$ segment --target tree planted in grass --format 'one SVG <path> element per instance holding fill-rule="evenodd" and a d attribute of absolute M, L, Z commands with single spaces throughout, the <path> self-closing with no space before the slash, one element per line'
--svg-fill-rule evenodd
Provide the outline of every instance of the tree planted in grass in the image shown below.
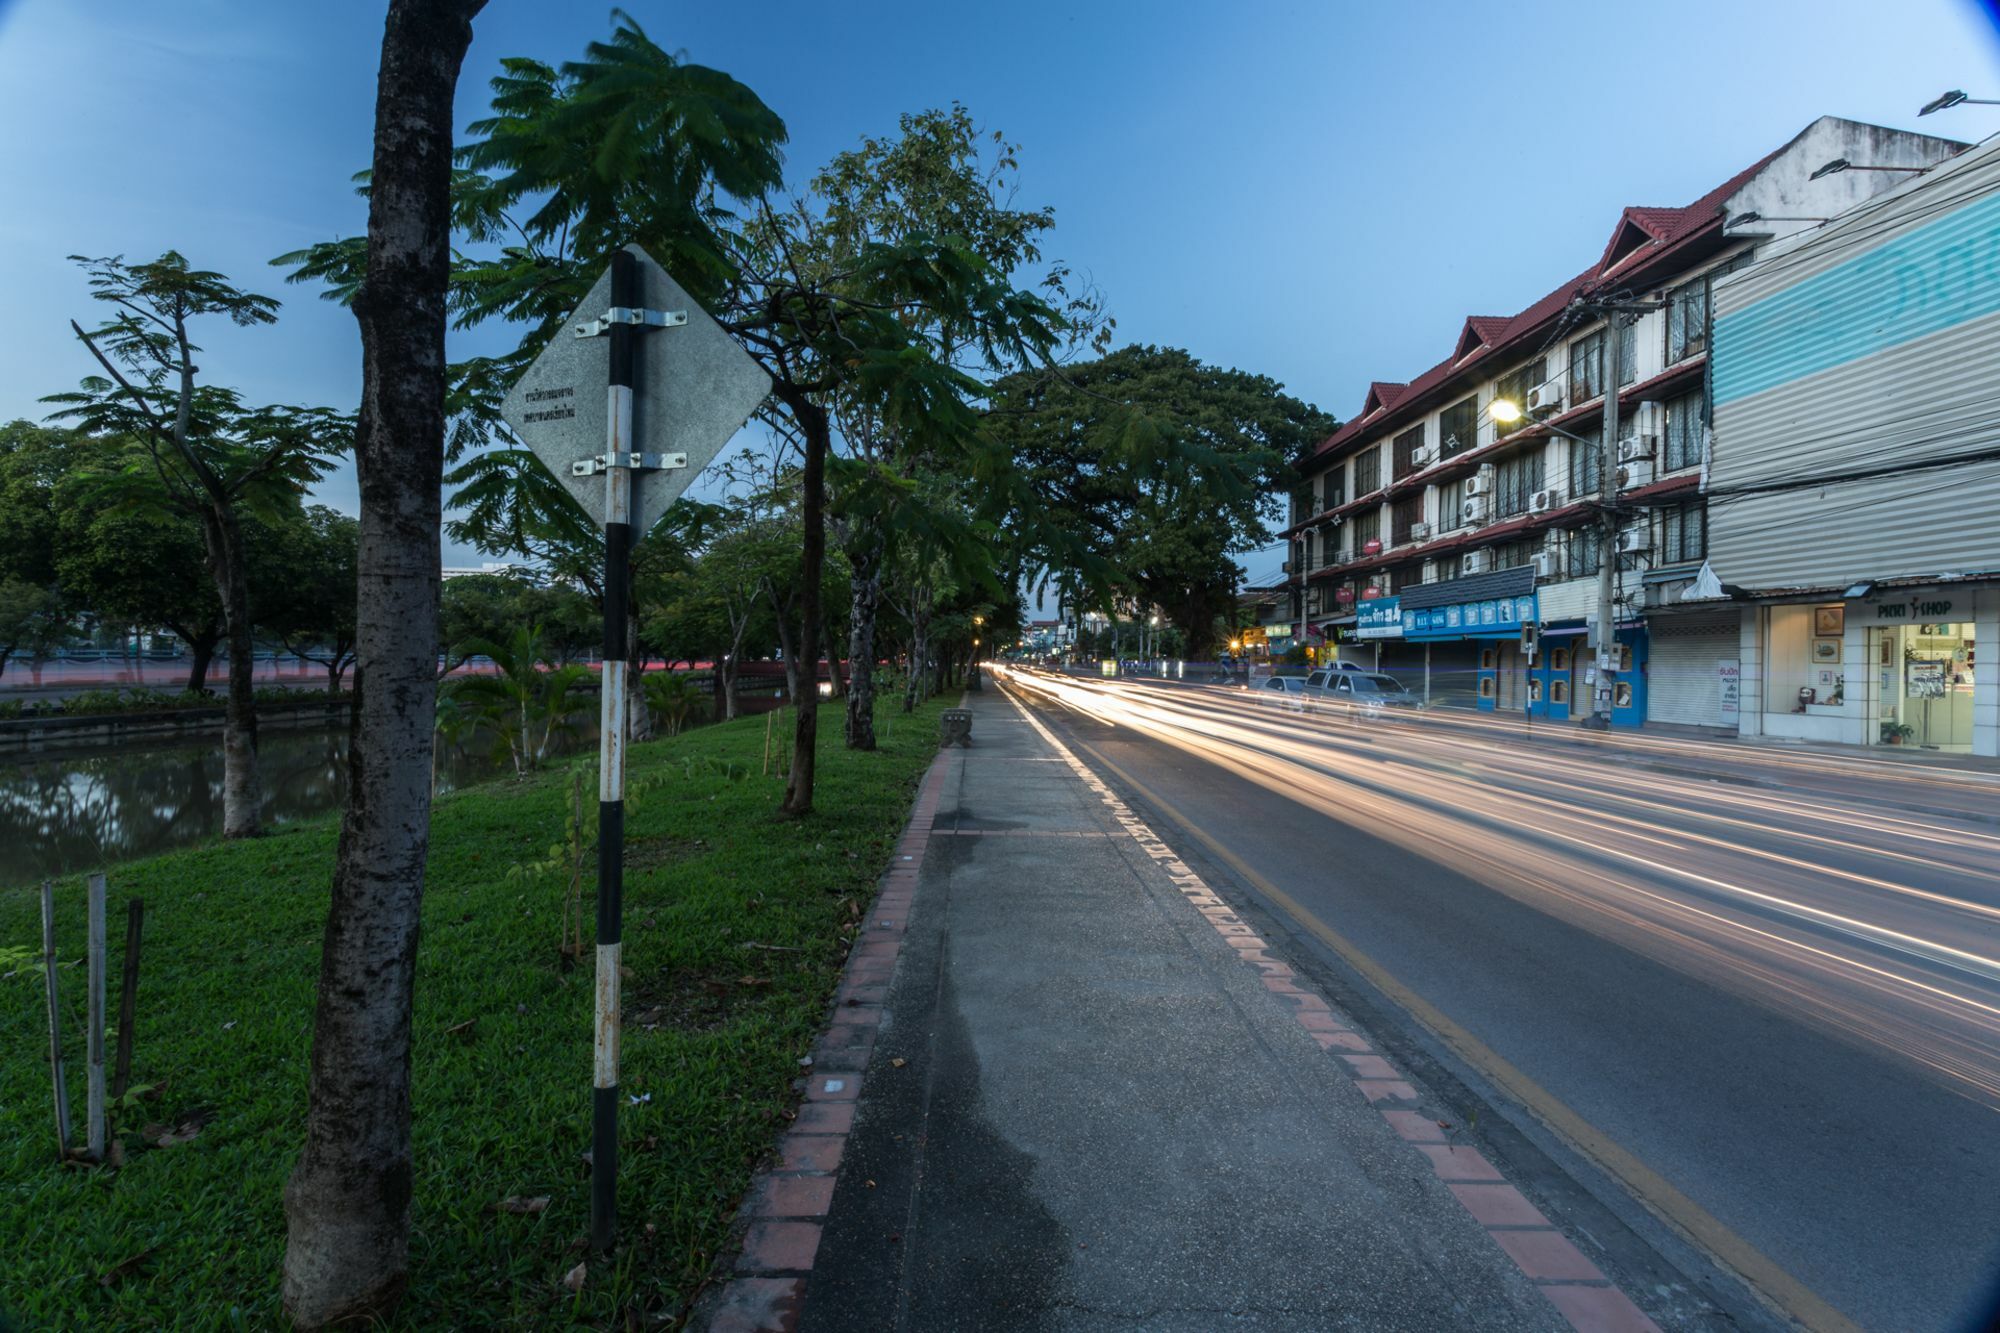
<path fill-rule="evenodd" d="M 557 739 L 572 730 L 581 705 L 576 692 L 592 676 L 588 669 L 577 665 L 545 667 L 547 653 L 539 626 L 522 626 L 503 642 L 477 639 L 461 644 L 455 653 L 462 661 L 485 656 L 496 668 L 492 674 L 477 671 L 452 679 L 446 691 L 487 722 L 496 734 L 496 747 L 508 753 L 517 776 L 540 766 Z"/>
<path fill-rule="evenodd" d="M 224 834 L 232 838 L 258 832 L 261 792 L 257 771 L 250 580 L 242 524 L 253 509 L 269 513 L 292 503 L 349 443 L 352 421 L 330 410 L 275 406 L 247 409 L 233 391 L 198 381 L 193 325 L 219 317 L 241 327 L 275 323 L 278 301 L 236 288 L 220 273 L 196 269 L 172 250 L 155 261 L 133 265 L 120 258 L 71 257 L 86 269 L 93 297 L 111 308 L 109 320 L 91 332 L 72 320 L 71 327 L 109 377 L 88 376 L 78 390 L 45 399 L 64 406 L 53 418 L 76 422 L 103 442 L 92 472 L 104 481 L 104 502 L 156 506 L 196 520 L 201 528 L 208 571 L 222 607 L 230 664 L 224 739 Z"/>
<path fill-rule="evenodd" d="M 352 301 L 362 338 L 362 397 L 355 449 L 361 504 L 357 614 L 357 699 L 350 745 L 350 792 L 342 824 L 318 982 L 304 1148 L 285 1188 L 284 1308 L 295 1323 L 308 1328 L 375 1317 L 395 1307 L 407 1284 L 413 1172 L 410 1136 L 412 995 L 430 823 L 440 563 L 441 483 L 446 440 L 446 301 L 451 259 L 450 189 L 454 91 L 482 0 L 390 0 L 379 65 L 365 279 Z"/>

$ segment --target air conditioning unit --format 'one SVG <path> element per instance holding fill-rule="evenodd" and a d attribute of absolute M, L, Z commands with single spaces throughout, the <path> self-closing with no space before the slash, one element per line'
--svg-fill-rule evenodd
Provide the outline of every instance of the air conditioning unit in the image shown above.
<path fill-rule="evenodd" d="M 1547 415 L 1560 410 L 1564 401 L 1562 387 L 1558 382 L 1534 387 L 1529 390 L 1526 396 L 1525 408 L 1528 413 L 1534 415 Z"/>
<path fill-rule="evenodd" d="M 1494 469 L 1490 465 L 1481 467 L 1474 475 L 1467 478 L 1464 485 L 1464 496 L 1469 497 L 1487 496 L 1492 492 L 1494 484 Z"/>
<path fill-rule="evenodd" d="M 1553 553 L 1545 550 L 1533 553 L 1530 558 L 1530 563 L 1538 580 L 1549 580 L 1555 576 L 1557 568 L 1557 559 Z"/>
<path fill-rule="evenodd" d="M 1437 451 L 1435 447 L 1430 445 L 1423 445 L 1413 450 L 1410 461 L 1413 468 L 1420 469 L 1425 468 L 1437 461 Z"/>
<path fill-rule="evenodd" d="M 1411 524 L 1409 531 L 1409 539 L 1413 541 L 1427 541 L 1431 536 L 1431 525 L 1427 522 L 1419 521 Z"/>
<path fill-rule="evenodd" d="M 1463 524 L 1479 524 L 1486 520 L 1488 509 L 1488 501 L 1484 495 L 1477 495 L 1462 501 L 1460 513 Z"/>
<path fill-rule="evenodd" d="M 1650 551 L 1651 537 L 1649 528 L 1645 526 L 1634 526 L 1622 530 L 1618 537 L 1617 549 L 1620 554 L 1642 554 Z"/>
<path fill-rule="evenodd" d="M 1560 507 L 1563 503 L 1564 497 L 1560 488 L 1546 488 L 1532 493 L 1528 508 L 1529 513 L 1535 515 L 1543 514 Z"/>
<path fill-rule="evenodd" d="M 1487 570 L 1491 554 L 1488 550 L 1475 550 L 1464 554 L 1461 563 L 1461 575 L 1470 575 L 1482 573 Z"/>
<path fill-rule="evenodd" d="M 1627 490 L 1649 484 L 1653 479 L 1653 463 L 1649 459 L 1631 462 L 1617 468 L 1616 477 L 1618 489 Z"/>
<path fill-rule="evenodd" d="M 1620 463 L 1628 463 L 1655 458 L 1657 451 L 1657 436 L 1645 434 L 1635 434 L 1619 440 L 1618 457 Z"/>

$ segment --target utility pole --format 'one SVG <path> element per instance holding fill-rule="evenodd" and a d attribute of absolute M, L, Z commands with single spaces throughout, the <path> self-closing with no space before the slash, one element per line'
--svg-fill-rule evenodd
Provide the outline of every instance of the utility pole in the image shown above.
<path fill-rule="evenodd" d="M 1595 729 L 1608 729 L 1610 724 L 1615 666 L 1619 662 L 1614 599 L 1618 536 L 1617 442 L 1619 421 L 1618 338 L 1621 313 L 1617 306 L 1606 306 L 1606 335 L 1600 357 L 1604 385 L 1600 471 L 1600 555 L 1597 586 L 1597 606 L 1593 629 L 1593 647 L 1596 659 L 1596 681 L 1593 692 L 1593 707 L 1589 725 Z"/>

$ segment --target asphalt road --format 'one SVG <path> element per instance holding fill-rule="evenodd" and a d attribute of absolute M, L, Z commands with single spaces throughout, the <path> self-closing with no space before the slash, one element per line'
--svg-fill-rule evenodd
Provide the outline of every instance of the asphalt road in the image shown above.
<path fill-rule="evenodd" d="M 1971 1328 L 1993 1305 L 2000 1262 L 2000 772 L 1868 754 L 1579 732 L 1572 726 L 1433 713 L 1385 723 L 1295 715 L 1233 690 L 1016 673 L 1009 682 L 1105 778 L 1280 921 L 1412 1048 L 1426 1051 L 1482 1105 L 1511 1122 L 1523 1152 L 1574 1165 L 1574 1186 L 1666 1255 L 1705 1255 L 1807 1325 L 1905 1330 Z"/>

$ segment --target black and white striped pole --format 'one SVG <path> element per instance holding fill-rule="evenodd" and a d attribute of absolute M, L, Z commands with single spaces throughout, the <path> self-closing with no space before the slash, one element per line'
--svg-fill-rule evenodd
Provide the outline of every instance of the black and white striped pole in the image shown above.
<path fill-rule="evenodd" d="M 617 1125 L 624 834 L 625 691 L 628 660 L 627 611 L 630 555 L 632 470 L 623 464 L 632 451 L 634 346 L 639 326 L 616 322 L 610 326 L 605 477 L 603 612 L 604 628 L 600 731 L 600 783 L 594 1028 L 591 1236 L 594 1249 L 607 1252 L 615 1241 L 618 1162 Z M 638 306 L 636 262 L 622 250 L 612 256 L 612 306 L 627 308 Z"/>
<path fill-rule="evenodd" d="M 575 337 L 551 340 L 501 403 L 501 414 L 525 445 L 550 468 L 577 504 L 601 524 L 604 534 L 604 642 L 600 729 L 600 807 L 592 1096 L 591 1244 L 601 1253 L 616 1241 L 626 720 L 630 670 L 630 552 L 770 393 L 770 376 L 649 256 L 635 246 L 618 250 L 579 306 Z M 655 330 L 674 330 L 665 338 L 641 339 Z M 601 440 L 604 452 L 578 457 Z"/>

